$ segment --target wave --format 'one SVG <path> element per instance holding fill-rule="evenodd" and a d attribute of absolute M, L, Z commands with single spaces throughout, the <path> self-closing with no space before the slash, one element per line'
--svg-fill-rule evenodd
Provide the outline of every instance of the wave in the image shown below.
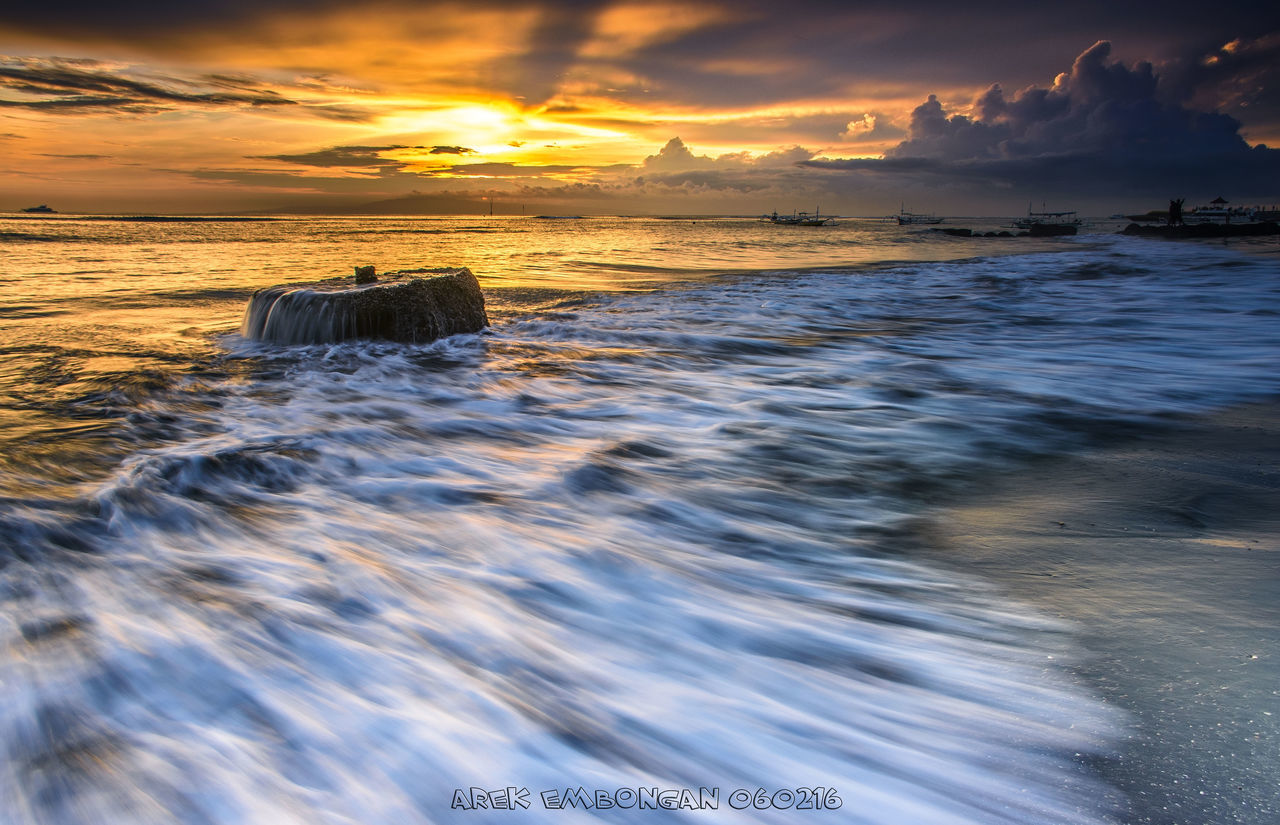
<path fill-rule="evenodd" d="M 844 804 L 838 816 L 873 823 L 1104 823 L 1117 800 L 1089 771 L 1124 721 L 1072 683 L 1073 630 L 1004 600 L 981 582 L 917 564 L 897 551 L 894 540 L 946 492 L 1000 466 L 1273 389 L 1279 293 L 1266 260 L 1219 268 L 1238 257 L 1222 249 L 1174 250 L 1124 241 L 1048 254 L 730 278 L 643 293 L 540 296 L 534 312 L 505 314 L 491 331 L 415 346 L 362 342 L 278 348 L 228 335 L 220 371 L 140 397 L 131 428 L 164 427 L 100 476 L 50 496 L 35 485 L 0 501 L 1 658 L 12 679 L 0 711 L 0 738 L 10 743 L 0 785 L 19 822 L 422 822 L 450 820 L 458 788 L 549 788 L 719 787 L 726 821 L 795 821 L 792 811 L 762 809 L 735 816 L 727 800 L 734 789 L 835 788 Z M 525 819 L 560 822 L 564 812 L 533 809 Z M 656 822 L 697 816 L 651 811 Z"/>
<path fill-rule="evenodd" d="M 875 553 L 875 540 L 899 517 L 860 492 L 848 460 L 867 451 L 837 447 L 862 424 L 830 402 L 822 412 L 750 374 L 734 374 L 743 398 L 765 391 L 755 411 L 682 379 L 655 385 L 652 359 L 588 352 L 576 375 L 526 374 L 514 349 L 492 352 L 498 340 L 468 335 L 425 348 L 361 345 L 314 348 L 245 386 L 224 385 L 219 432 L 140 452 L 71 509 L 85 514 L 65 523 L 34 502 L 8 503 L 6 537 L 17 554 L 0 572 L 24 623 L 14 628 L 34 669 L 18 688 L 20 713 L 0 713 L 0 729 L 13 745 L 0 785 L 35 818 L 56 821 L 147 821 L 153 807 L 188 821 L 433 821 L 449 817 L 456 787 L 614 787 L 831 788 L 868 822 L 1094 822 L 1096 788 L 1074 754 L 1099 751 L 1114 720 L 1045 660 L 1070 661 L 1063 627 L 1005 606 L 982 586 Z M 55 591 L 43 582 L 70 568 L 76 579 Z M 174 764 L 204 779 L 196 786 L 161 766 Z M 792 813 L 759 811 L 752 821 L 782 821 Z M 788 355 L 748 353 L 786 367 Z"/>

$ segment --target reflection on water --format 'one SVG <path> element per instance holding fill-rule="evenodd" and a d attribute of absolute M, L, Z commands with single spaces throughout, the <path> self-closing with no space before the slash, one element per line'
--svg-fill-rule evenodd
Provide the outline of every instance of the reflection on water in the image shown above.
<path fill-rule="evenodd" d="M 591 293 L 658 289 L 738 271 L 785 270 L 867 264 L 902 257 L 929 261 L 973 254 L 970 242 L 899 230 L 882 223 L 855 221 L 814 232 L 789 230 L 744 219 L 674 220 L 607 218 L 558 221 L 512 218 L 312 218 L 222 221 L 143 221 L 58 217 L 0 219 L 0 236 L 6 240 L 6 273 L 0 273 L 0 444 L 20 445 L 43 435 L 60 438 L 127 416 L 137 390 L 149 391 L 156 381 L 175 380 L 220 352 L 212 336 L 238 328 L 247 297 L 263 286 L 351 274 L 353 266 L 372 263 L 382 271 L 440 265 L 469 266 L 481 280 L 491 317 L 498 321 L 541 309 L 562 314 Z M 68 431 L 67 413 L 77 420 Z"/>

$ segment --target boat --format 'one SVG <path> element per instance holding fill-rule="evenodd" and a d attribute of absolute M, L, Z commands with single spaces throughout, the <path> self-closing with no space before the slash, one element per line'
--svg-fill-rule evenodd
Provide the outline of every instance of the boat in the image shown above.
<path fill-rule="evenodd" d="M 1230 224 L 1234 218 L 1235 222 L 1251 223 L 1261 220 L 1258 207 L 1230 207 L 1228 201 L 1220 196 L 1211 201 L 1208 205 L 1195 208 L 1183 214 L 1182 219 L 1183 224 Z"/>
<path fill-rule="evenodd" d="M 1027 216 L 1014 220 L 1013 226 L 1022 229 L 1029 230 L 1032 236 L 1044 236 L 1075 235 L 1083 222 L 1077 216 L 1077 212 L 1073 210 L 1065 211 L 1033 211 L 1029 205 Z"/>
<path fill-rule="evenodd" d="M 912 213 L 905 210 L 904 204 L 900 209 L 900 212 L 894 217 L 899 225 L 935 225 L 943 222 L 944 218 L 929 214 Z"/>
<path fill-rule="evenodd" d="M 19 210 L 23 213 L 53 214 L 57 211 L 44 204 L 38 206 L 30 207 Z"/>
<path fill-rule="evenodd" d="M 835 225 L 834 217 L 821 216 L 820 211 L 816 211 L 812 214 L 805 212 L 793 212 L 792 216 L 780 215 L 775 211 L 771 214 L 762 216 L 761 220 L 778 225 L 803 226 L 822 226 Z"/>

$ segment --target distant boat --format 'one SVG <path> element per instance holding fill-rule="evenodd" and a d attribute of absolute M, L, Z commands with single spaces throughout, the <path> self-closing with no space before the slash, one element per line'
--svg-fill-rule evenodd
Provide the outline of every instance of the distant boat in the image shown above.
<path fill-rule="evenodd" d="M 1012 225 L 1018 228 L 1028 230 L 1034 236 L 1076 235 L 1078 228 L 1084 223 L 1077 216 L 1077 212 L 1073 210 L 1067 211 L 1044 211 L 1038 212 L 1032 211 L 1029 204 L 1027 217 L 1016 219 Z"/>
<path fill-rule="evenodd" d="M 1256 207 L 1230 207 L 1228 202 L 1220 196 L 1211 201 L 1208 206 L 1200 206 L 1183 214 L 1183 223 L 1215 223 L 1230 224 L 1233 219 L 1239 222 L 1255 222 L 1262 219 L 1258 216 L 1261 210 Z"/>
<path fill-rule="evenodd" d="M 771 214 L 762 216 L 761 220 L 778 225 L 803 226 L 821 226 L 836 225 L 833 217 L 820 216 L 819 210 L 812 214 L 805 212 L 793 212 L 792 216 L 779 215 L 776 211 Z"/>
<path fill-rule="evenodd" d="M 905 210 L 905 206 L 902 206 L 899 213 L 895 217 L 899 225 L 935 225 L 943 222 L 944 218 L 929 214 L 912 213 Z"/>
<path fill-rule="evenodd" d="M 40 204 L 42 205 L 22 209 L 21 212 L 25 213 L 56 214 L 57 211 L 44 204 Z"/>

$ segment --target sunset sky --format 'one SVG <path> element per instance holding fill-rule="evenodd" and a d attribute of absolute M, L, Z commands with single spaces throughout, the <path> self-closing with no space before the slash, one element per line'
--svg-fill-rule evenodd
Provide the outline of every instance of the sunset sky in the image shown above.
<path fill-rule="evenodd" d="M 1280 148 L 1280 102 L 1280 2 L 1065 3 L 803 2 L 476 2 L 208 0 L 200 3 L 18 3 L 0 13 L 0 212 L 46 202 L 62 212 L 303 212 L 478 213 L 493 196 L 496 214 L 754 213 L 815 208 L 841 214 L 882 214 L 900 207 L 954 214 L 1015 214 L 1030 201 L 1097 213 L 1160 207 L 1177 195 L 1199 204 L 1221 194 L 1235 202 L 1280 202 Z"/>

